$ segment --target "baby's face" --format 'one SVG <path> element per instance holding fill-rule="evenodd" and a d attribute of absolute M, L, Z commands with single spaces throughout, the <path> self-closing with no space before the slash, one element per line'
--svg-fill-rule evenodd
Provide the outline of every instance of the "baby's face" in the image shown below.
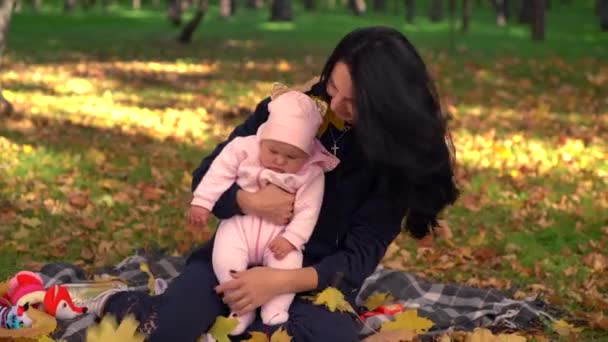
<path fill-rule="evenodd" d="M 260 162 L 264 167 L 280 173 L 297 173 L 304 165 L 308 159 L 308 155 L 303 151 L 292 145 L 273 140 L 262 140 L 260 144 Z"/>

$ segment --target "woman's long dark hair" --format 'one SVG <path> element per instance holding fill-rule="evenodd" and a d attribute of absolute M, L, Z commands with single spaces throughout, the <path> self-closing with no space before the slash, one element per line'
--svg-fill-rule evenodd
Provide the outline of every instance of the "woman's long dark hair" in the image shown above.
<path fill-rule="evenodd" d="M 354 30 L 341 40 L 326 63 L 321 76 L 321 84 L 325 88 L 336 63 L 343 62 L 348 66 L 353 80 L 356 114 L 356 123 L 354 130 L 367 158 L 372 161 L 390 166 L 390 181 L 394 186 L 396 198 L 407 208 L 406 227 L 414 237 L 421 238 L 438 225 L 437 218 L 440 211 L 455 201 L 458 196 L 458 190 L 454 182 L 454 173 L 448 141 L 447 118 L 442 112 L 436 90 L 423 61 L 411 43 L 399 31 L 386 27 L 370 27 Z"/>

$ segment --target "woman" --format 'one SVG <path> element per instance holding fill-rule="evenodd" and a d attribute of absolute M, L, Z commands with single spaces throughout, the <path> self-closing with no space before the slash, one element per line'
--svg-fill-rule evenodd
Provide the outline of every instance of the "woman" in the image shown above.
<path fill-rule="evenodd" d="M 235 274 L 233 280 L 218 286 L 211 264 L 212 243 L 208 243 L 191 255 L 186 268 L 163 295 L 151 298 L 135 292 L 123 292 L 110 297 L 102 312 L 121 315 L 135 313 L 145 331 L 150 333 L 149 341 L 193 341 L 209 329 L 217 316 L 226 314 L 229 310 L 241 314 L 255 310 L 274 296 L 292 292 L 298 293 L 323 289 L 330 285 L 337 286 L 351 303 L 365 278 L 371 274 L 383 256 L 387 247 L 400 231 L 404 216 L 406 229 L 416 238 L 424 237 L 436 224 L 439 212 L 457 198 L 458 191 L 453 181 L 453 171 L 447 141 L 447 122 L 441 111 L 437 95 L 424 63 L 410 42 L 396 30 L 383 27 L 356 29 L 342 39 L 326 63 L 319 82 L 310 89 L 309 94 L 326 100 L 337 119 L 319 137 L 325 147 L 341 158 L 340 166 L 326 174 L 325 196 L 317 226 L 304 251 L 304 267 L 296 270 L 281 270 L 264 267 L 257 267 Z M 347 314 L 329 311 L 297 297 L 290 309 L 290 319 L 284 326 L 295 342 L 312 341 L 358 341 L 356 321 Z M 288 223 L 293 213 L 293 196 L 271 185 L 254 193 L 246 192 L 233 185 L 214 206 L 214 214 L 221 219 L 243 214 L 256 215 L 280 224 Z M 192 186 L 196 187 L 212 162 L 228 141 L 238 136 L 251 136 L 268 117 L 268 98 L 257 106 L 255 113 L 233 131 L 227 141 L 217 146 L 194 172 Z M 250 331 L 272 331 L 279 326 L 264 327 L 259 319 L 251 326 Z"/>

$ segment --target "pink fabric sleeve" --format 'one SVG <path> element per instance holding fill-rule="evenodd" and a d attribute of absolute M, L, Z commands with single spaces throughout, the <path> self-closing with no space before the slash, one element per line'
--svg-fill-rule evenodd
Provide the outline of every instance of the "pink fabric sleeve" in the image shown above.
<path fill-rule="evenodd" d="M 316 225 L 323 199 L 325 176 L 322 170 L 319 170 L 318 174 L 297 190 L 294 206 L 294 215 L 291 222 L 287 225 L 282 236 L 288 240 L 291 244 L 301 251 L 304 245 L 310 237 Z"/>
<path fill-rule="evenodd" d="M 246 138 L 237 137 L 230 142 L 215 159 L 207 172 L 193 193 L 194 196 L 191 205 L 201 206 L 211 211 L 215 203 L 224 192 L 236 181 L 238 168 L 241 162 L 247 157 L 246 142 Z"/>

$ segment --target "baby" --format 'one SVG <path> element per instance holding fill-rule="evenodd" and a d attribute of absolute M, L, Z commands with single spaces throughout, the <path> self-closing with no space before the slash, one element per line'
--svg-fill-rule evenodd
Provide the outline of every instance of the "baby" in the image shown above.
<path fill-rule="evenodd" d="M 205 224 L 216 201 L 235 181 L 245 191 L 256 191 L 271 183 L 295 195 L 294 216 L 288 225 L 277 225 L 256 216 L 235 216 L 221 222 L 216 233 L 212 258 L 214 271 L 220 283 L 231 280 L 230 270 L 242 271 L 253 265 L 261 265 L 284 269 L 302 268 L 302 251 L 316 224 L 323 199 L 324 185 L 324 173 L 335 168 L 339 161 L 334 155 L 328 152 L 315 137 L 322 122 L 322 111 L 312 99 L 303 93 L 295 91 L 288 91 L 273 99 L 268 105 L 269 119 L 259 127 L 256 135 L 236 138 L 226 145 L 213 162 L 210 168 L 194 192 L 189 215 L 190 223 Z M 281 324 L 288 320 L 288 309 L 296 294 L 286 294 L 275 297 L 261 307 L 261 316 L 264 324 Z M 236 317 L 240 322 L 231 334 L 240 335 L 255 319 L 255 311 Z"/>

